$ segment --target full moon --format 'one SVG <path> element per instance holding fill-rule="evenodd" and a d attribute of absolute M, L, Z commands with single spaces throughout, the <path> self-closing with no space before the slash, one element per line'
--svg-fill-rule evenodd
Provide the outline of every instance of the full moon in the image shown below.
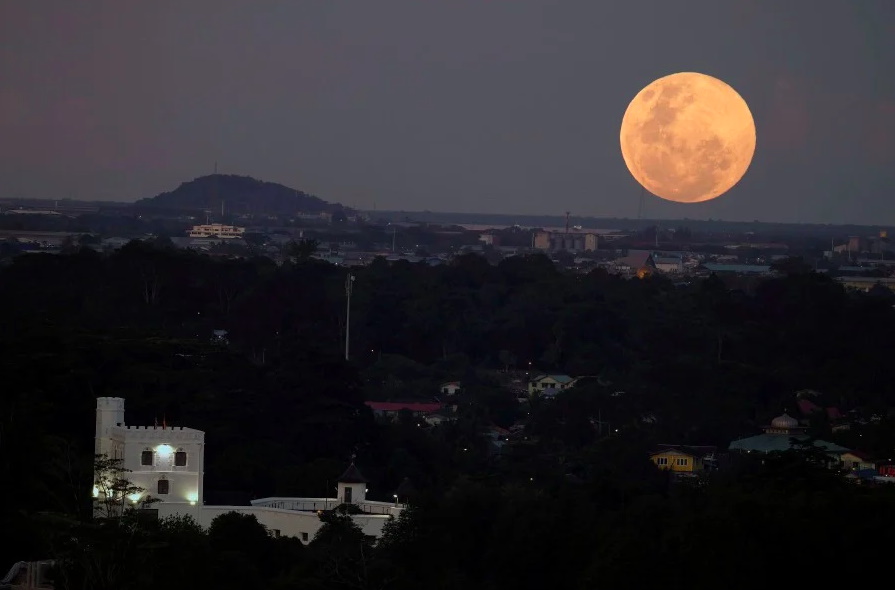
<path fill-rule="evenodd" d="M 629 104 L 622 120 L 620 139 L 622 155 L 630 173 L 648 192 L 667 200 L 684 203 L 704 202 L 720 196 L 733 187 L 746 173 L 754 154 L 756 143 L 756 132 L 752 115 L 744 99 L 732 88 L 721 80 L 699 73 L 685 72 L 670 75 L 656 80 L 641 90 Z"/>

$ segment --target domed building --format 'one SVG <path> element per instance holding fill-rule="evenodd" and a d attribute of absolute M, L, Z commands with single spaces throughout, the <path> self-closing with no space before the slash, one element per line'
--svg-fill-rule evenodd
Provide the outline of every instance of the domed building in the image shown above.
<path fill-rule="evenodd" d="M 785 413 L 772 420 L 770 424 L 763 429 L 763 434 L 756 435 L 731 442 L 728 448 L 732 451 L 768 453 L 778 451 L 784 451 L 792 449 L 794 441 L 807 441 L 810 437 L 806 434 L 807 428 L 799 424 L 798 420 Z M 829 441 L 815 440 L 813 444 L 817 447 L 825 450 L 832 455 L 838 456 L 850 450 Z"/>

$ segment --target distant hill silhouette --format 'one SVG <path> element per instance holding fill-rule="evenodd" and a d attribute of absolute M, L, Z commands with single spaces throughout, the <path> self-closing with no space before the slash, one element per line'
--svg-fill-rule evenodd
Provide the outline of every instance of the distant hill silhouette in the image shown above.
<path fill-rule="evenodd" d="M 344 209 L 341 205 L 329 203 L 319 198 L 277 183 L 265 182 L 246 176 L 214 174 L 200 177 L 188 182 L 183 183 L 173 191 L 162 193 L 154 197 L 138 200 L 135 204 L 136 209 L 195 210 L 205 210 L 220 211 L 222 200 L 227 214 L 286 214 L 331 212 Z"/>

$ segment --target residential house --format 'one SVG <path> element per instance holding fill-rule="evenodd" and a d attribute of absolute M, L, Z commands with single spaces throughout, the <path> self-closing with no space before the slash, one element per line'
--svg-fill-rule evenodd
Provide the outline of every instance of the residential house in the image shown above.
<path fill-rule="evenodd" d="M 424 419 L 426 423 L 432 426 L 438 426 L 447 422 L 451 422 L 457 420 L 456 412 L 448 408 L 443 408 L 439 410 L 425 415 Z"/>
<path fill-rule="evenodd" d="M 706 471 L 715 468 L 717 463 L 716 456 L 716 446 L 698 446 L 662 444 L 657 446 L 656 450 L 650 454 L 650 459 L 657 467 L 677 473 L 690 473 Z"/>
<path fill-rule="evenodd" d="M 496 425 L 491 425 L 482 432 L 482 434 L 490 443 L 492 453 L 499 454 L 506 443 L 509 439 L 510 435 L 510 431 Z"/>
<path fill-rule="evenodd" d="M 851 450 L 840 455 L 843 470 L 856 471 L 871 470 L 876 471 L 876 462 L 871 459 L 868 455 L 859 451 Z"/>
<path fill-rule="evenodd" d="M 553 395 L 559 391 L 572 387 L 576 383 L 577 379 L 563 374 L 543 374 L 537 376 L 529 382 L 528 391 L 530 395 L 540 394 L 545 395 Z"/>
<path fill-rule="evenodd" d="M 443 395 L 452 396 L 456 394 L 461 388 L 461 383 L 457 381 L 450 382 L 442 383 L 439 387 L 440 391 Z"/>
<path fill-rule="evenodd" d="M 443 404 L 437 403 L 401 402 L 383 402 L 369 401 L 364 404 L 370 407 L 376 417 L 393 420 L 397 418 L 402 411 L 408 411 L 415 417 L 422 417 L 437 412 L 443 408 Z"/>

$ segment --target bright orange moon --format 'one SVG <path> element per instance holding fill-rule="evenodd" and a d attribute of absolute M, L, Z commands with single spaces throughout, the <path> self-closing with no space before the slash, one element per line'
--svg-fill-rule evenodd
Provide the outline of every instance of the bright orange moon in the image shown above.
<path fill-rule="evenodd" d="M 631 174 L 648 192 L 667 200 L 684 203 L 702 202 L 716 198 L 728 191 L 744 176 L 752 160 L 756 144 L 756 133 L 753 117 L 744 99 L 732 88 L 721 80 L 699 73 L 685 72 L 670 75 L 656 80 L 641 90 L 629 104 L 622 121 L 620 139 L 622 155 Z"/>

